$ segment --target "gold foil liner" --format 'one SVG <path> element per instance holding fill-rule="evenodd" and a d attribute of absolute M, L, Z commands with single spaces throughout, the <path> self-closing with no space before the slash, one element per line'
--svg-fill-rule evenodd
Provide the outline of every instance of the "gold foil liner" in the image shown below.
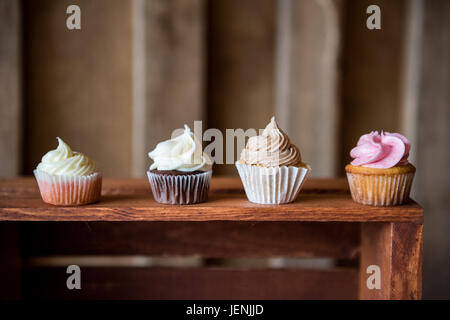
<path fill-rule="evenodd" d="M 202 173 L 183 175 L 168 175 L 153 173 L 147 170 L 147 174 L 154 198 L 158 203 L 177 205 L 185 205 L 199 203 L 207 201 L 212 173 L 211 170 Z"/>
<path fill-rule="evenodd" d="M 85 176 L 75 176 L 53 175 L 37 169 L 33 171 L 39 187 L 40 193 L 44 202 L 55 205 L 62 206 L 67 206 L 82 205 L 96 202 L 100 199 L 102 184 L 102 174 L 98 172 Z"/>
<path fill-rule="evenodd" d="M 304 181 L 310 170 L 310 166 L 304 167 L 287 166 L 275 167 L 263 167 L 252 165 L 242 164 L 236 161 L 236 165 L 248 199 L 249 201 L 260 204 L 281 204 L 295 201 L 300 191 Z"/>

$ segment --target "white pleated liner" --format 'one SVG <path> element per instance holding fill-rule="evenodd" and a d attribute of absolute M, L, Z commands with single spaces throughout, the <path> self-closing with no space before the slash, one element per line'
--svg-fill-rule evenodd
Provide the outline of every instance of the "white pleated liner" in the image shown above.
<path fill-rule="evenodd" d="M 76 176 L 52 175 L 40 170 L 33 170 L 34 174 L 36 178 L 43 201 L 55 205 L 67 206 L 88 204 L 98 201 L 101 195 L 102 175 L 99 171 L 86 176 Z"/>
<path fill-rule="evenodd" d="M 269 168 L 257 166 L 241 164 L 237 162 L 236 165 L 244 187 L 248 200 L 255 203 L 262 204 L 281 204 L 295 201 L 301 189 L 303 183 L 310 170 L 310 167 L 306 168 L 290 166 L 274 167 Z"/>
<path fill-rule="evenodd" d="M 212 176 L 212 170 L 206 172 L 186 175 L 168 175 L 153 173 L 147 170 L 147 174 L 154 198 L 157 202 L 165 204 L 182 205 L 193 204 L 207 201 L 211 178 Z"/>
<path fill-rule="evenodd" d="M 393 206 L 403 204 L 408 200 L 414 176 L 414 172 L 391 175 L 367 175 L 347 172 L 347 176 L 353 200 L 362 204 L 376 206 Z"/>

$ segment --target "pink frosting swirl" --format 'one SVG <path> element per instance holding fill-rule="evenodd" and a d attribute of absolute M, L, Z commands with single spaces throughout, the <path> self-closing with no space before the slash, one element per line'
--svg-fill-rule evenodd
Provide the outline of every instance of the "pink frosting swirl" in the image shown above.
<path fill-rule="evenodd" d="M 355 166 L 359 166 L 384 169 L 393 167 L 397 165 L 407 165 L 410 148 L 410 144 L 407 138 L 398 133 L 381 132 L 381 134 L 376 131 L 372 131 L 371 133 L 361 136 L 356 147 L 351 150 L 350 155 L 354 160 L 350 163 Z"/>

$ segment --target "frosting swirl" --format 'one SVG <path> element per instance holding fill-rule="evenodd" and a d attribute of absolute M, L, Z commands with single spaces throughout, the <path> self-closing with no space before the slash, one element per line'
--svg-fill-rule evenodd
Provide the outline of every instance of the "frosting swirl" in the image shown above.
<path fill-rule="evenodd" d="M 410 148 L 410 144 L 407 138 L 398 133 L 381 132 L 381 136 L 377 131 L 372 131 L 371 133 L 361 136 L 356 147 L 351 150 L 350 155 L 354 160 L 350 163 L 355 166 L 359 166 L 384 169 L 393 167 L 397 165 L 407 165 Z"/>
<path fill-rule="evenodd" d="M 273 116 L 270 122 L 263 131 L 261 135 L 249 138 L 247 145 L 242 151 L 240 159 L 241 163 L 266 167 L 288 166 L 301 164 L 301 155 L 299 150 L 295 145 L 291 144 L 290 140 L 286 133 L 279 128 Z"/>
<path fill-rule="evenodd" d="M 48 151 L 42 158 L 41 162 L 38 164 L 37 169 L 53 175 L 82 176 L 88 175 L 95 172 L 96 167 L 95 162 L 83 154 L 81 153 L 72 151 L 70 147 L 61 139 L 57 136 L 58 146 L 55 150 Z"/>
<path fill-rule="evenodd" d="M 155 149 L 147 154 L 154 162 L 150 167 L 150 171 L 155 169 L 164 171 L 169 170 L 174 170 L 186 172 L 201 171 L 209 171 L 212 167 L 212 161 L 202 150 L 201 144 L 186 124 L 185 129 L 182 134 L 174 138 L 158 143 Z"/>

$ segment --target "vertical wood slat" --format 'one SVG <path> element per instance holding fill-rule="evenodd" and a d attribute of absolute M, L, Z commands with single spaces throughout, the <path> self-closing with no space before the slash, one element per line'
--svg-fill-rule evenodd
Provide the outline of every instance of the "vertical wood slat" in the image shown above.
<path fill-rule="evenodd" d="M 400 119 L 402 102 L 402 72 L 403 64 L 407 5 L 405 0 L 394 1 L 384 0 L 349 0 L 345 8 L 345 15 L 342 63 L 342 84 L 341 135 L 342 142 L 340 158 L 342 162 L 340 166 L 342 175 L 345 164 L 350 161 L 349 153 L 356 143 L 359 136 L 372 130 L 381 130 L 398 132 L 402 128 Z M 366 26 L 367 15 L 366 10 L 369 5 L 378 5 L 381 10 L 381 29 L 369 30 Z"/>
<path fill-rule="evenodd" d="M 308 1 L 278 0 L 276 75 L 276 102 L 275 109 L 281 125 L 289 135 L 292 141 L 298 145 L 302 152 L 304 161 L 313 165 L 312 175 L 317 176 L 332 176 L 336 174 L 337 168 L 337 141 L 339 109 L 338 88 L 338 78 L 343 1 L 329 0 Z"/>
<path fill-rule="evenodd" d="M 259 129 L 265 127 L 274 111 L 273 103 L 274 71 L 275 14 L 276 4 L 275 0 L 216 0 L 209 1 L 208 12 L 208 85 L 206 89 L 208 110 L 208 127 L 221 129 L 225 136 L 225 128 L 241 128 L 245 131 L 249 128 Z M 215 174 L 238 175 L 234 165 L 215 165 Z M 239 150 L 235 156 L 240 157 Z"/>
<path fill-rule="evenodd" d="M 133 176 L 144 176 L 150 162 L 147 155 L 160 141 L 168 139 L 174 130 L 182 127 L 187 123 L 193 130 L 193 121 L 204 119 L 203 101 L 204 17 L 205 0 L 157 0 L 151 1 L 133 0 L 134 9 L 133 13 L 134 25 L 133 33 L 134 41 L 134 85 L 135 89 L 133 111 L 134 130 L 133 137 Z"/>
<path fill-rule="evenodd" d="M 56 1 L 52 0 L 32 1 L 28 0 L 24 2 L 25 54 L 24 58 L 25 72 L 25 111 L 26 115 L 24 157 L 26 174 L 30 174 L 40 160 L 43 154 L 56 146 L 56 136 L 60 136 L 76 151 L 80 151 L 95 159 L 105 175 L 120 176 L 129 176 L 131 167 L 131 105 L 132 101 L 131 42 L 131 2 L 120 0 L 82 0 L 75 2 L 81 8 L 81 30 L 68 30 L 66 26 L 66 8 L 74 2 L 67 0 Z"/>
<path fill-rule="evenodd" d="M 359 283 L 360 287 L 359 294 L 361 299 L 421 299 L 422 293 L 422 257 L 423 235 L 423 224 L 409 223 L 368 223 L 362 225 L 362 234 L 360 272 L 360 279 Z M 374 288 L 370 289 L 367 284 L 368 279 L 373 273 L 367 273 L 368 266 L 379 266 L 380 288 Z"/>
<path fill-rule="evenodd" d="M 420 78 L 422 58 L 423 26 L 423 0 L 412 0 L 407 3 L 407 13 L 405 19 L 404 59 L 402 69 L 402 102 L 400 112 L 400 122 L 401 132 L 407 137 L 412 146 L 417 146 L 417 141 L 418 133 L 417 129 L 418 121 L 418 107 L 420 92 Z M 416 163 L 417 148 L 412 148 L 410 152 L 409 159 L 410 163 Z"/>
<path fill-rule="evenodd" d="M 448 194 L 450 189 L 449 172 L 449 154 L 450 136 L 449 132 L 450 78 L 450 2 L 445 0 L 438 0 L 434 1 L 424 1 L 422 56 L 422 62 L 420 74 L 420 88 L 417 113 L 419 119 L 417 131 L 416 160 L 415 164 L 418 169 L 415 178 L 415 197 L 424 206 L 427 218 L 424 232 L 425 240 L 424 275 L 425 273 L 424 292 L 426 298 L 450 298 L 450 275 L 448 271 L 450 264 L 450 243 L 449 239 L 450 217 L 449 213 L 450 201 Z"/>
<path fill-rule="evenodd" d="M 0 177 L 6 177 L 18 175 L 20 173 L 21 155 L 21 149 L 20 145 L 21 135 L 21 113 L 22 109 L 21 86 L 21 23 L 20 14 L 21 6 L 19 1 L 13 0 L 0 0 L 0 164 Z"/>

